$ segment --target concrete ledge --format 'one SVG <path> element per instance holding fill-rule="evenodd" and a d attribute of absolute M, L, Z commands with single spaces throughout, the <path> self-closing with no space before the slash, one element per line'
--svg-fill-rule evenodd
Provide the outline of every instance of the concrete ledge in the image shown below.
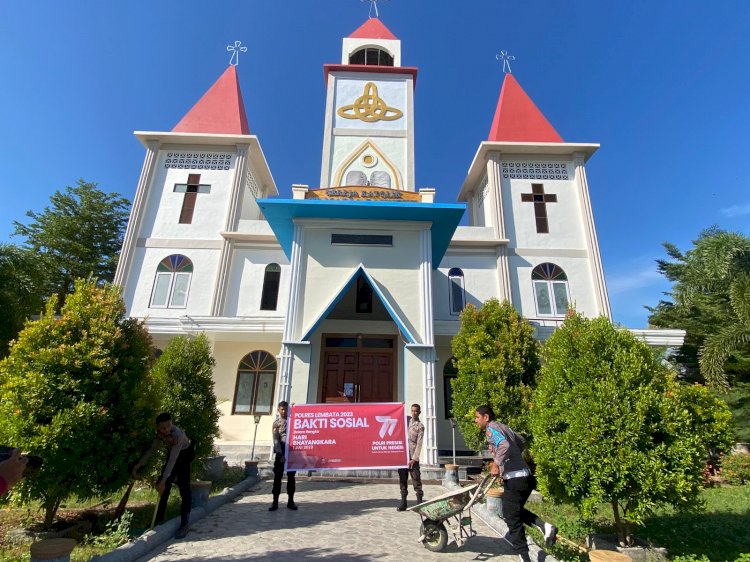
<path fill-rule="evenodd" d="M 179 526 L 180 518 L 175 517 L 138 537 L 133 541 L 121 546 L 109 553 L 93 557 L 91 561 L 108 562 L 134 562 L 145 556 L 150 552 L 173 538 Z M 229 502 L 259 482 L 258 478 L 247 478 L 233 487 L 225 489 L 220 493 L 210 498 L 205 506 L 192 509 L 190 515 L 190 524 L 193 524 L 221 506 Z"/>
<path fill-rule="evenodd" d="M 508 527 L 504 520 L 488 510 L 484 504 L 478 503 L 471 507 L 472 514 L 475 515 L 486 524 L 498 533 L 500 537 L 504 537 L 508 531 Z M 548 554 L 535 543 L 531 537 L 527 536 L 527 542 L 529 546 L 529 555 L 532 561 L 543 562 L 558 562 L 556 558 Z M 459 485 L 444 483 L 443 487 L 450 491 L 464 487 Z"/>

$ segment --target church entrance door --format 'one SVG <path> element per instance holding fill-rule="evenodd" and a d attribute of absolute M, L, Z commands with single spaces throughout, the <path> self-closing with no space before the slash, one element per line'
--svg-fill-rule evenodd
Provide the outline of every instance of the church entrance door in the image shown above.
<path fill-rule="evenodd" d="M 395 398 L 395 336 L 345 335 L 336 335 L 324 334 L 322 356 L 322 402 L 392 402 Z"/>

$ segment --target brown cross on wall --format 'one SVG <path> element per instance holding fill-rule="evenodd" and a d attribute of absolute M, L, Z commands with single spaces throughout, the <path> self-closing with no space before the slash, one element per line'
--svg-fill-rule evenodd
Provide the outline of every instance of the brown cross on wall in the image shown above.
<path fill-rule="evenodd" d="M 207 184 L 200 184 L 200 174 L 189 174 L 187 184 L 175 184 L 173 192 L 185 194 L 179 219 L 179 224 L 191 224 L 196 200 L 198 193 L 210 193 L 211 186 Z"/>
<path fill-rule="evenodd" d="M 523 202 L 534 202 L 534 207 L 537 233 L 549 233 L 548 222 L 546 207 L 547 203 L 557 202 L 557 198 L 555 194 L 545 194 L 543 184 L 532 184 L 532 193 L 525 193 L 520 195 Z"/>

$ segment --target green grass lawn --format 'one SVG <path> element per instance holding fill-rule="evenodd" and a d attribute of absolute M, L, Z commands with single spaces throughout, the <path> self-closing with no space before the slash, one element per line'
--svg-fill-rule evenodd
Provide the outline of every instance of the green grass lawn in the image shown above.
<path fill-rule="evenodd" d="M 668 550 L 670 558 L 707 559 L 713 561 L 733 561 L 741 559 L 745 562 L 750 561 L 750 485 L 705 488 L 701 493 L 706 509 L 699 513 L 678 513 L 667 507 L 661 509 L 635 530 L 636 536 Z M 581 521 L 576 510 L 570 506 L 556 505 L 546 502 L 530 503 L 528 507 L 546 520 L 552 521 L 560 530 L 561 535 L 583 546 L 588 533 L 613 533 L 611 507 L 602 505 L 592 521 Z M 586 560 L 585 555 L 578 555 L 575 549 L 558 542 L 552 553 L 561 560 Z M 541 544 L 541 534 L 531 530 L 536 540 Z"/>
<path fill-rule="evenodd" d="M 21 562 L 29 560 L 29 546 L 13 544 L 7 540 L 7 531 L 21 527 L 25 528 L 43 519 L 43 513 L 38 505 L 25 508 L 0 508 L 0 528 L 2 532 L 0 539 L 0 562 Z M 132 491 L 128 501 L 127 510 L 132 513 L 132 519 L 129 529 L 125 530 L 130 538 L 137 537 L 148 529 L 151 523 L 158 496 L 155 490 L 145 482 L 139 482 Z M 73 498 L 61 505 L 58 518 L 64 518 L 71 521 L 89 510 L 98 513 L 103 520 L 108 520 L 107 510 L 114 510 L 125 492 L 125 488 L 108 497 L 82 501 Z M 115 533 L 105 533 L 78 543 L 71 556 L 71 562 L 88 562 L 94 555 L 103 554 L 110 551 L 126 541 L 125 537 Z M 233 486 L 244 479 L 244 470 L 240 467 L 230 467 L 224 471 L 222 479 L 213 483 L 210 494 L 212 496 L 221 492 L 224 488 Z M 180 501 L 179 490 L 173 486 L 169 501 L 166 516 L 167 520 L 180 515 Z"/>

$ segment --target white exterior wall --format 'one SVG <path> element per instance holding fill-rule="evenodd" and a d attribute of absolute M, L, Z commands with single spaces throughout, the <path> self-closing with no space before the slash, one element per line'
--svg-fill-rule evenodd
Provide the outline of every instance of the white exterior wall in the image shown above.
<path fill-rule="evenodd" d="M 254 247 L 240 246 L 235 248 L 232 257 L 229 276 L 230 276 L 226 304 L 224 314 L 230 316 L 284 317 L 287 309 L 288 303 L 290 269 L 288 261 L 282 250 L 278 247 L 273 249 Z M 266 266 L 272 263 L 276 263 L 281 267 L 280 284 L 276 310 L 261 310 L 260 307 Z"/>
<path fill-rule="evenodd" d="M 547 316 L 539 316 L 537 312 L 531 275 L 533 268 L 542 263 L 551 262 L 561 267 L 566 274 L 568 279 L 569 302 L 581 313 L 589 317 L 594 317 L 600 314 L 592 281 L 591 262 L 588 257 L 573 257 L 558 255 L 539 256 L 519 255 L 511 255 L 509 259 L 513 303 L 523 316 L 532 321 L 537 321 L 542 325 L 556 325 L 562 322 L 564 316 L 553 317 Z"/>
<path fill-rule="evenodd" d="M 240 362 L 249 352 L 263 350 L 276 357 L 280 349 L 280 342 L 234 342 L 218 341 L 214 343 L 213 354 L 216 364 L 213 372 L 215 385 L 215 392 L 222 415 L 220 422 L 221 435 L 219 440 L 226 441 L 236 441 L 247 442 L 252 440 L 255 427 L 253 415 L 232 415 L 232 409 L 236 384 L 237 372 Z M 256 445 L 271 443 L 271 426 L 276 414 L 275 406 L 271 415 L 262 416 L 258 429 L 258 439 Z M 274 405 L 279 401 L 274 398 Z"/>
<path fill-rule="evenodd" d="M 416 226 L 413 231 L 395 230 L 404 227 L 400 223 L 396 228 L 384 229 L 382 225 L 373 225 L 372 229 L 361 228 L 366 224 L 361 220 L 358 225 L 342 223 L 339 227 L 331 228 L 330 224 L 316 228 L 312 227 L 310 222 L 305 221 L 304 242 L 305 259 L 302 265 L 302 286 L 298 298 L 304 299 L 295 332 L 297 338 L 301 338 L 320 317 L 327 306 L 337 297 L 361 262 L 390 300 L 397 313 L 416 337 L 423 333 L 420 316 L 419 292 L 420 282 L 419 272 L 420 254 L 419 232 Z M 393 247 L 347 246 L 331 246 L 331 235 L 335 233 L 379 234 L 393 234 Z"/>
<path fill-rule="evenodd" d="M 131 272 L 131 281 L 127 284 L 124 296 L 129 316 L 141 318 L 146 317 L 178 318 L 186 315 L 193 316 L 210 315 L 212 299 L 221 249 L 208 249 L 182 248 L 176 246 L 168 248 L 146 248 L 138 247 L 135 252 Z M 166 257 L 174 254 L 181 254 L 189 258 L 193 264 L 193 272 L 185 308 L 150 308 L 150 302 L 158 265 Z"/>
<path fill-rule="evenodd" d="M 491 298 L 500 298 L 498 293 L 497 260 L 494 251 L 489 251 L 484 248 L 462 250 L 449 250 L 441 262 L 439 268 L 433 271 L 433 314 L 435 320 L 458 320 L 458 315 L 450 314 L 449 287 L 449 281 L 448 274 L 450 269 L 456 267 L 462 269 L 464 276 L 465 302 L 480 307 L 482 303 Z"/>
<path fill-rule="evenodd" d="M 164 148 L 159 152 L 158 161 L 149 191 L 147 206 L 139 237 L 144 238 L 187 239 L 219 239 L 226 221 L 234 178 L 236 161 L 236 150 L 225 148 L 202 149 L 198 147 L 181 147 L 174 150 Z M 169 154 L 193 152 L 231 154 L 231 165 L 229 170 L 182 169 L 165 168 L 165 162 Z M 179 224 L 179 218 L 185 193 L 174 193 L 174 185 L 187 183 L 188 175 L 192 173 L 200 174 L 200 184 L 211 184 L 211 192 L 207 194 L 198 193 L 191 224 Z"/>
<path fill-rule="evenodd" d="M 502 178 L 502 192 L 506 234 L 512 248 L 579 249 L 585 249 L 586 245 L 581 208 L 572 165 L 568 163 L 569 180 L 531 179 L 515 179 Z M 533 202 L 521 202 L 521 193 L 531 193 L 532 184 L 543 184 L 545 194 L 557 194 L 557 202 L 547 203 L 546 207 L 550 233 L 544 234 L 537 233 Z M 507 157 L 514 161 L 528 161 L 539 162 L 539 158 L 533 160 L 516 157 Z"/>

